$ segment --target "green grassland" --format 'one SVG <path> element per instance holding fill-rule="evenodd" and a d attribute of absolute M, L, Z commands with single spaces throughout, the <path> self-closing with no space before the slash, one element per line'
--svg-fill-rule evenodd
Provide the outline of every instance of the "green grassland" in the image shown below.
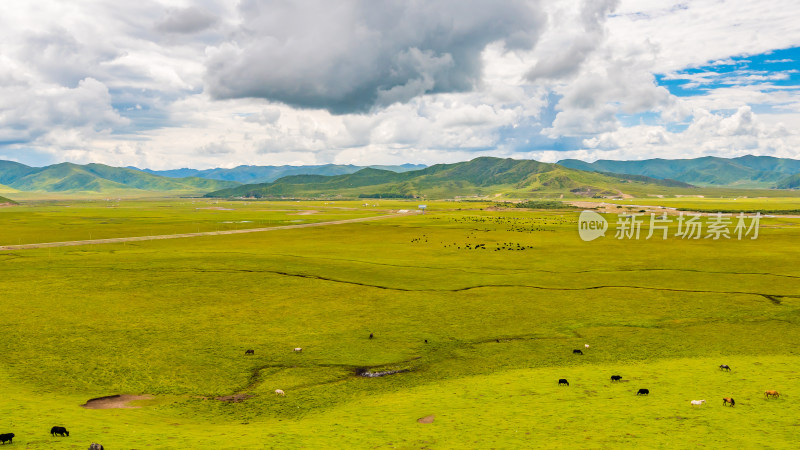
<path fill-rule="evenodd" d="M 791 448 L 800 438 L 800 331 L 800 272 L 795 261 L 800 219 L 764 219 L 758 240 L 618 240 L 608 236 L 588 243 L 578 239 L 576 210 L 495 209 L 490 202 L 428 202 L 428 213 L 368 222 L 250 234 L 1 252 L 0 351 L 0 432 L 16 432 L 15 444 L 29 448 L 85 448 L 93 440 L 111 448 L 374 448 L 593 448 L 636 447 Z M 235 211 L 199 210 L 192 200 L 163 200 L 108 207 L 95 203 L 25 205 L 0 210 L 2 224 L 20 222 L 4 233 L 4 242 L 29 241 L 44 233 L 62 241 L 109 220 L 107 235 L 165 232 L 228 220 L 318 220 L 318 214 L 295 216 L 284 210 L 318 210 L 320 218 L 383 214 L 385 209 L 414 209 L 416 202 L 216 202 Z M 87 399 L 113 394 L 151 394 L 137 409 L 86 410 L 80 407 Z M 410 371 L 375 379 L 354 376 L 357 369 Z M 70 428 L 70 438 L 53 438 L 46 433 L 53 424 Z M 764 389 L 779 389 L 781 398 L 764 400 Z M 219 401 L 216 396 L 250 396 L 239 402 Z M 722 396 L 737 399 L 735 408 L 722 407 Z M 418 424 L 415 419 L 435 414 L 433 424 Z M 55 227 L 57 220 L 75 220 L 74 226 Z M 650 396 L 636 397 L 637 388 L 650 388 Z M 695 398 L 709 403 L 699 408 L 688 405 Z M 624 383 L 610 383 L 612 374 L 623 375 Z M 571 352 L 589 342 L 583 357 Z M 557 387 L 558 378 L 568 378 L 570 387 Z M 718 371 L 718 364 L 730 364 L 732 373 Z"/>
<path fill-rule="evenodd" d="M 243 229 L 322 222 L 386 214 L 393 207 L 409 208 L 416 205 L 380 202 L 375 206 L 364 207 L 362 203 L 319 202 L 315 203 L 279 202 L 230 202 L 202 199 L 149 200 L 145 199 L 117 199 L 109 200 L 34 201 L 8 208 L 0 208 L 0 221 L 3 225 L 3 231 L 0 235 L 0 245 L 5 245 L 113 238 L 118 237 L 173 234 Z"/>

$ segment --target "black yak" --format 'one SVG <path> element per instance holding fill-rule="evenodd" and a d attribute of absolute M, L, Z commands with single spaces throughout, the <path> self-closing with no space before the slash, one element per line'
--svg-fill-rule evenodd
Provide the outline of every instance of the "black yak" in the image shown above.
<path fill-rule="evenodd" d="M 63 437 L 65 436 L 69 437 L 69 432 L 67 431 L 65 427 L 59 426 L 55 426 L 51 428 L 51 435 L 54 436 L 58 434 L 59 435 Z"/>

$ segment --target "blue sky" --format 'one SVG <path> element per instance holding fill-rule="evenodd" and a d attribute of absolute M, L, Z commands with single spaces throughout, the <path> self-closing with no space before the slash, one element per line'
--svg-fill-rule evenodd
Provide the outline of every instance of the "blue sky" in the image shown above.
<path fill-rule="evenodd" d="M 695 67 L 690 67 L 668 74 L 656 74 L 656 80 L 658 84 L 667 88 L 671 94 L 680 97 L 690 97 L 705 94 L 714 89 L 725 87 L 758 86 L 762 89 L 775 89 L 798 88 L 800 84 L 800 47 L 792 47 L 751 55 L 740 55 L 714 61 L 710 61 L 706 64 Z"/>
<path fill-rule="evenodd" d="M 566 158 L 607 159 L 686 158 L 710 155 L 729 157 L 752 154 L 800 158 L 800 63 L 800 9 L 795 0 L 772 0 L 764 4 L 741 0 L 647 1 L 635 0 L 510 0 L 505 2 L 438 0 L 416 3 L 397 0 L 378 2 L 303 0 L 295 2 L 264 0 L 144 0 L 140 2 L 34 0 L 0 3 L 0 158 L 41 166 L 65 161 L 167 169 L 296 164 L 384 164 L 456 162 L 484 155 L 555 161 Z"/>

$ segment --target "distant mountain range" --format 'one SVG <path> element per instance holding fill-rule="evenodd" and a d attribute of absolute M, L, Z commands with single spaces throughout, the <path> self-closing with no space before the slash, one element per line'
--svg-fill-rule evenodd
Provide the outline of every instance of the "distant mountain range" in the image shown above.
<path fill-rule="evenodd" d="M 0 160 L 0 194 L 7 195 L 19 192 L 75 193 L 98 194 L 135 194 L 139 192 L 166 192 L 191 195 L 209 192 L 240 185 L 241 183 L 271 181 L 287 175 L 304 174 L 322 174 L 333 175 L 353 173 L 365 167 L 346 165 L 286 166 L 241 166 L 231 169 L 218 168 L 205 170 L 183 169 L 160 171 L 130 167 L 125 168 L 96 164 L 81 165 L 70 163 L 63 163 L 42 167 L 32 167 L 17 162 Z M 372 166 L 398 172 L 422 168 L 425 165 L 405 164 L 396 166 Z"/>
<path fill-rule="evenodd" d="M 456 164 L 380 166 L 327 165 L 305 166 L 241 166 L 231 169 L 183 169 L 159 171 L 115 167 L 99 164 L 62 163 L 44 167 L 32 167 L 12 161 L 0 161 L 0 195 L 13 197 L 19 191 L 91 194 L 127 194 L 168 192 L 172 194 L 193 195 L 209 193 L 208 197 L 256 197 L 269 198 L 292 197 L 370 197 L 399 198 L 503 195 L 522 198 L 553 196 L 581 197 L 586 196 L 647 195 L 669 193 L 697 193 L 696 187 L 757 188 L 800 189 L 800 160 L 759 156 L 744 156 L 730 159 L 714 157 L 675 160 L 655 159 L 639 161 L 619 161 L 601 160 L 591 163 L 578 160 L 563 160 L 554 165 L 531 160 L 519 160 L 484 157 Z"/>
<path fill-rule="evenodd" d="M 378 169 L 366 168 L 354 173 L 334 176 L 308 175 L 287 176 L 270 183 L 243 185 L 206 194 L 207 197 L 247 197 L 251 198 L 310 197 L 349 197 L 412 198 L 419 197 L 442 198 L 477 195 L 481 196 L 502 194 L 521 197 L 553 195 L 584 196 L 613 196 L 622 194 L 622 187 L 629 192 L 659 192 L 666 188 L 694 189 L 692 185 L 672 180 L 664 180 L 635 175 L 605 174 L 572 169 L 558 165 L 529 160 L 519 160 L 482 157 L 470 161 L 452 164 L 440 164 L 417 170 L 399 173 Z"/>
<path fill-rule="evenodd" d="M 197 177 L 209 179 L 233 181 L 241 183 L 268 183 L 286 176 L 297 175 L 338 175 L 354 173 L 366 167 L 397 172 L 403 172 L 425 168 L 426 165 L 418 164 L 357 166 L 353 165 L 345 165 L 328 164 L 324 165 L 296 166 L 287 165 L 281 166 L 261 166 L 243 165 L 230 169 L 218 168 L 203 170 L 185 168 L 181 169 L 157 171 L 148 169 L 142 169 L 130 168 L 166 177 Z"/>
<path fill-rule="evenodd" d="M 600 160 L 590 163 L 573 159 L 568 159 L 557 162 L 562 166 L 587 171 L 620 173 L 642 175 L 662 179 L 668 178 L 700 186 L 717 186 L 751 188 L 775 188 L 798 187 L 796 174 L 800 173 L 800 160 L 748 155 L 735 158 L 704 157 L 692 159 L 652 159 L 637 161 L 624 161 Z M 793 186 L 791 178 L 795 179 Z"/>
<path fill-rule="evenodd" d="M 239 183 L 228 181 L 211 180 L 197 177 L 169 178 L 155 175 L 133 169 L 114 167 L 98 164 L 79 165 L 71 163 L 62 163 L 38 168 L 11 161 L 0 161 L 0 192 L 7 194 L 19 191 L 74 193 L 121 193 L 135 191 L 149 191 L 160 192 L 169 191 L 185 193 L 201 193 L 238 185 Z"/>

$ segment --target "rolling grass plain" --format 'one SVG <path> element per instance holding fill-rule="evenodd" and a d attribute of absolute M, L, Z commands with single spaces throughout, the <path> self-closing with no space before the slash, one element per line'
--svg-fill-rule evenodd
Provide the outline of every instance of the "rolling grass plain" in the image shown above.
<path fill-rule="evenodd" d="M 354 202 L 333 205 L 325 202 L 231 202 L 201 199 L 146 200 L 138 199 L 114 200 L 29 201 L 13 208 L 0 208 L 0 219 L 3 224 L 3 232 L 0 236 L 0 245 L 6 245 L 100 239 L 123 237 L 206 232 L 280 226 L 341 220 L 385 214 L 387 207 L 363 207 L 362 203 Z"/>
<path fill-rule="evenodd" d="M 109 448 L 599 448 L 634 447 L 793 448 L 800 437 L 800 331 L 800 272 L 796 263 L 800 219 L 763 219 L 757 240 L 615 240 L 612 235 L 584 243 L 577 234 L 577 211 L 494 210 L 489 202 L 428 202 L 428 213 L 360 223 L 249 234 L 0 252 L 0 353 L 0 433 L 15 432 L 14 445 L 26 448 L 84 448 L 97 441 Z M 387 209 L 416 209 L 411 202 L 234 202 L 176 199 L 122 203 L 116 208 L 101 202 L 31 203 L 0 209 L 5 244 L 96 238 L 213 230 L 218 226 L 257 227 L 385 214 Z M 133 409 L 90 410 L 81 407 L 88 399 L 114 394 L 152 395 Z M 379 378 L 357 377 L 356 369 L 410 371 Z M 52 425 L 66 425 L 72 436 L 58 439 L 47 434 Z M 765 389 L 781 391 L 780 399 L 763 399 Z M 722 397 L 735 397 L 736 407 L 722 407 Z M 433 424 L 416 423 L 419 418 L 435 414 Z M 708 400 L 702 408 L 689 406 L 695 398 Z M 638 388 L 650 388 L 650 396 L 635 396 Z M 570 387 L 557 386 L 558 378 L 568 378 Z M 624 382 L 610 383 L 613 374 L 622 375 Z M 732 372 L 719 371 L 719 364 L 730 364 Z M 216 399 L 238 395 L 238 403 Z M 583 356 L 571 353 L 588 343 Z"/>

